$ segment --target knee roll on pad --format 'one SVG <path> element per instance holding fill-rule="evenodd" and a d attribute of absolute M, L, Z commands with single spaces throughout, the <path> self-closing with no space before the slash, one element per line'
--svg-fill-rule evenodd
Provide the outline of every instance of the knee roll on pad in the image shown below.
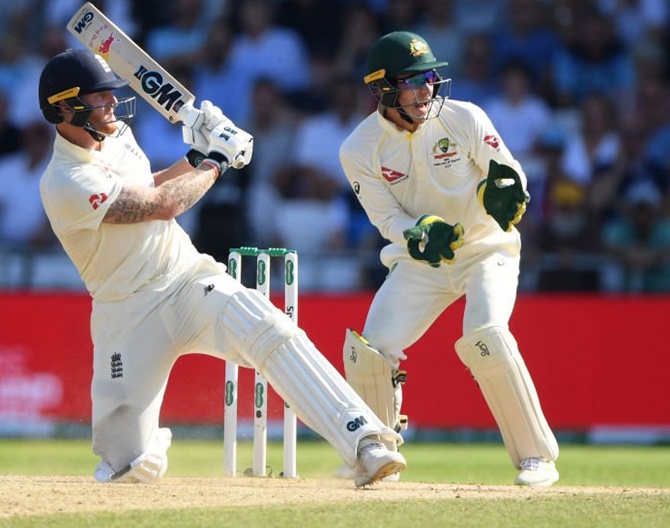
<path fill-rule="evenodd" d="M 402 385 L 406 378 L 406 372 L 394 368 L 384 356 L 355 331 L 346 330 L 343 355 L 345 374 L 349 383 L 385 425 L 397 431 L 406 429 L 407 419 L 399 414 L 402 403 Z M 387 446 L 394 449 L 397 445 Z"/>
<path fill-rule="evenodd" d="M 558 444 L 544 416 L 534 384 L 519 352 L 517 344 L 511 333 L 506 328 L 494 326 L 476 330 L 465 335 L 455 343 L 455 349 L 462 362 L 468 367 L 478 384 L 500 429 L 504 441 L 514 465 L 518 468 L 521 459 L 533 457 L 542 457 L 552 462 L 558 457 Z"/>
<path fill-rule="evenodd" d="M 265 296 L 253 289 L 244 289 L 234 294 L 224 310 L 222 322 L 235 347 L 257 370 L 261 371 L 264 363 L 270 353 L 297 334 L 304 333 L 284 313 L 273 305 Z"/>

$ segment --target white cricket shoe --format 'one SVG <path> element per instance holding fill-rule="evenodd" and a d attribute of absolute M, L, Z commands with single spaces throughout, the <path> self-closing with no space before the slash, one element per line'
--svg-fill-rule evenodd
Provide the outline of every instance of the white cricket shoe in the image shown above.
<path fill-rule="evenodd" d="M 342 464 L 334 473 L 333 477 L 346 480 L 351 480 L 355 478 L 355 470 L 350 468 L 346 464 Z M 381 481 L 386 482 L 398 482 L 400 479 L 400 473 L 398 472 L 389 475 L 381 479 Z"/>
<path fill-rule="evenodd" d="M 521 459 L 520 466 L 521 470 L 515 480 L 516 485 L 540 487 L 547 487 L 559 480 L 559 474 L 553 461 L 548 461 L 542 458 L 536 457 Z"/>
<path fill-rule="evenodd" d="M 354 482 L 356 487 L 361 487 L 373 484 L 391 475 L 396 474 L 405 469 L 407 464 L 403 456 L 398 452 L 388 450 L 381 442 L 370 439 L 363 439 L 359 446 L 357 460 L 354 470 Z"/>

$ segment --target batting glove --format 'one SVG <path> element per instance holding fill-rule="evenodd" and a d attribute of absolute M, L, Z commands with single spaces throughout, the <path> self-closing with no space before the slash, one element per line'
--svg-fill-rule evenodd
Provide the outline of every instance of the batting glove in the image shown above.
<path fill-rule="evenodd" d="M 191 149 L 202 153 L 208 152 L 208 137 L 209 131 L 204 127 L 206 116 L 204 111 L 196 108 L 189 104 L 185 104 L 178 110 L 178 115 L 182 123 L 182 137 L 185 144 L 191 147 Z"/>
<path fill-rule="evenodd" d="M 207 135 L 215 128 L 219 125 L 222 124 L 234 126 L 234 124 L 228 117 L 224 115 L 221 109 L 210 101 L 204 100 L 201 104 L 200 109 L 205 115 L 204 124 L 206 131 L 202 131 Z"/>
<path fill-rule="evenodd" d="M 209 145 L 208 158 L 215 161 L 220 164 L 222 171 L 224 164 L 233 166 L 234 168 L 239 169 L 247 165 L 251 160 L 253 149 L 253 137 L 245 131 L 232 125 L 221 123 L 210 132 L 209 137 Z"/>

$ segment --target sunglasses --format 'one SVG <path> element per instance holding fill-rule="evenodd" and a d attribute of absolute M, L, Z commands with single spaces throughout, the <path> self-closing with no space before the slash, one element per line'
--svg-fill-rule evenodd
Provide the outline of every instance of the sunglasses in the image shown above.
<path fill-rule="evenodd" d="M 416 89 L 424 87 L 427 84 L 431 85 L 439 81 L 441 79 L 434 69 L 429 71 L 424 72 L 402 79 L 397 79 L 397 86 L 401 89 Z"/>

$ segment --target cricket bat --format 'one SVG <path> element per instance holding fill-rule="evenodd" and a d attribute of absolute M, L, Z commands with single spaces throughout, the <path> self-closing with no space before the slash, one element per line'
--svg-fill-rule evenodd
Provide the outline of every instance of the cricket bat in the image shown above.
<path fill-rule="evenodd" d="M 81 43 L 95 53 L 101 55 L 107 62 L 116 75 L 128 81 L 131 88 L 173 124 L 180 121 L 178 110 L 185 104 L 193 105 L 195 98 L 180 82 L 161 66 L 95 6 L 88 1 L 73 16 L 67 24 L 68 31 Z"/>

